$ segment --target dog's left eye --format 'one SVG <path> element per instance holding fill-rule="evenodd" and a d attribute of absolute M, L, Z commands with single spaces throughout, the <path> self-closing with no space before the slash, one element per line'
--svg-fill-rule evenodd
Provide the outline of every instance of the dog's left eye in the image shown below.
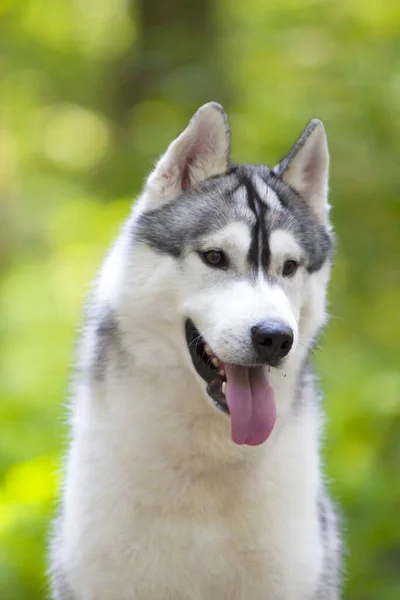
<path fill-rule="evenodd" d="M 282 273 L 283 276 L 290 276 L 294 275 L 298 268 L 299 264 L 294 260 L 290 259 L 291 260 L 286 260 L 283 266 Z"/>
<path fill-rule="evenodd" d="M 220 250 L 216 249 L 212 249 L 205 252 L 201 253 L 202 258 L 205 263 L 211 266 L 221 268 L 227 268 L 227 260 L 225 254 Z"/>

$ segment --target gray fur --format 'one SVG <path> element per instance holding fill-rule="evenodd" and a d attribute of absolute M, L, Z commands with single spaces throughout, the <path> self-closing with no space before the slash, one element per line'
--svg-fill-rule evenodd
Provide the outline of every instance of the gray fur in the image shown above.
<path fill-rule="evenodd" d="M 94 381 L 102 382 L 105 378 L 111 363 L 116 363 L 119 367 L 125 365 L 128 360 L 124 347 L 123 336 L 116 313 L 107 305 L 101 306 L 91 305 L 95 300 L 90 297 L 86 312 L 85 323 L 78 347 L 78 353 L 80 359 L 75 369 L 75 382 L 80 376 L 84 379 L 88 376 Z"/>
<path fill-rule="evenodd" d="M 222 228 L 230 221 L 231 215 L 229 208 L 229 194 L 234 188 L 235 183 L 232 177 L 224 177 L 222 178 L 212 178 L 200 185 L 189 189 L 174 200 L 158 209 L 146 212 L 139 219 L 134 228 L 133 233 L 135 243 L 139 241 L 144 242 L 160 252 L 172 255 L 177 258 L 183 253 L 185 247 L 203 235 Z"/>
<path fill-rule="evenodd" d="M 269 244 L 267 237 L 276 229 L 284 229 L 290 231 L 304 251 L 307 258 L 306 267 L 309 273 L 319 270 L 331 256 L 332 244 L 331 235 L 319 222 L 304 200 L 268 168 L 264 166 L 248 165 L 241 165 L 233 168 L 224 175 L 211 178 L 202 184 L 184 192 L 174 200 L 158 209 L 147 212 L 141 216 L 133 231 L 135 242 L 139 241 L 148 244 L 159 252 L 169 254 L 178 259 L 188 246 L 194 248 L 198 239 L 202 236 L 217 230 L 234 221 L 243 221 L 254 231 L 260 223 L 260 215 L 255 215 L 250 206 L 256 201 L 264 208 L 262 218 L 266 236 L 265 245 Z M 259 197 L 254 183 L 257 176 L 275 193 L 280 205 L 280 210 L 270 209 L 263 198 Z M 244 211 L 243 203 L 237 200 L 236 193 L 239 189 L 244 189 L 246 196 L 246 206 Z M 254 267 L 253 261 L 250 256 L 249 267 Z M 268 270 L 268 263 L 263 267 Z"/>
<path fill-rule="evenodd" d="M 294 413 L 298 414 L 311 403 L 314 404 L 320 395 L 316 376 L 310 360 L 310 356 L 308 355 L 300 372 L 298 378 L 298 390 L 297 395 L 294 399 L 293 408 Z"/>
<path fill-rule="evenodd" d="M 332 247 L 332 236 L 317 220 L 310 209 L 299 195 L 279 178 L 272 175 L 269 180 L 270 187 L 274 190 L 283 206 L 287 209 L 288 213 L 284 212 L 280 214 L 274 229 L 280 228 L 286 229 L 292 232 L 300 245 L 305 251 L 308 257 L 307 269 L 309 273 L 319 270 L 327 260 L 331 257 Z"/>
<path fill-rule="evenodd" d="M 336 506 L 322 487 L 316 500 L 320 532 L 324 550 L 323 567 L 314 600 L 336 600 L 340 597 L 342 568 L 342 555 L 343 551 L 342 544 L 339 534 L 341 528 Z M 294 414 L 298 414 L 308 406 L 320 400 L 321 396 L 316 375 L 313 369 L 308 356 L 300 372 L 298 382 L 298 395 L 295 399 L 294 407 Z"/>
<path fill-rule="evenodd" d="M 324 564 L 315 600 L 335 600 L 340 596 L 341 582 L 342 558 L 342 543 L 338 536 L 339 528 L 339 520 L 335 506 L 324 490 L 321 490 L 317 502 L 321 536 L 323 541 L 324 553 Z"/>
<path fill-rule="evenodd" d="M 119 325 L 115 314 L 110 308 L 105 308 L 101 313 L 98 323 L 95 328 L 94 334 L 95 338 L 95 352 L 92 367 L 93 376 L 101 381 L 104 377 L 110 355 L 117 350 L 117 354 L 121 354 L 121 341 Z"/>
<path fill-rule="evenodd" d="M 61 566 L 58 567 L 54 567 L 52 575 L 52 580 L 53 600 L 76 600 L 76 598 L 72 592 L 66 580 L 64 572 L 62 570 Z"/>
<path fill-rule="evenodd" d="M 273 170 L 276 175 L 280 177 L 284 174 L 293 160 L 305 143 L 312 133 L 313 133 L 320 123 L 319 119 L 312 119 L 296 142 L 292 147 L 288 154 L 280 162 Z"/>
<path fill-rule="evenodd" d="M 339 534 L 341 528 L 336 507 L 323 487 L 316 498 L 320 533 L 323 544 L 324 553 L 323 568 L 314 600 L 336 600 L 340 597 L 342 562 L 342 544 Z M 299 414 L 303 410 L 321 399 L 317 378 L 311 364 L 308 356 L 299 374 L 298 395 L 294 403 L 294 414 Z"/>

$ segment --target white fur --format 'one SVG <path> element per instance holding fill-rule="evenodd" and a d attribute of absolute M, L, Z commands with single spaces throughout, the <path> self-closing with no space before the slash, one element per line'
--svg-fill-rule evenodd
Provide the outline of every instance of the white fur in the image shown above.
<path fill-rule="evenodd" d="M 132 360 L 132 373 L 121 377 L 119 364 L 115 364 L 102 391 L 82 383 L 78 387 L 73 419 L 74 435 L 68 463 L 60 560 L 68 568 L 68 579 L 79 600 L 164 600 L 168 599 L 203 600 L 297 600 L 310 598 L 322 566 L 322 544 L 319 534 L 315 500 L 319 485 L 318 442 L 318 414 L 312 405 L 296 419 L 284 420 L 293 396 L 296 370 L 304 354 L 304 346 L 298 347 L 291 370 L 284 379 L 279 371 L 271 372 L 278 413 L 278 423 L 269 441 L 260 448 L 239 447 L 231 442 L 228 418 L 216 413 L 205 398 L 204 385 L 192 368 L 182 333 L 181 315 L 175 309 L 180 302 L 174 260 L 166 258 L 161 260 L 145 247 L 132 258 L 123 253 L 123 243 L 114 247 L 98 287 L 126 325 L 125 348 Z M 313 305 L 324 292 L 324 282 L 314 275 L 309 287 L 309 299 L 302 308 L 304 344 L 317 326 Z M 235 309 L 252 304 L 245 291 Z M 109 287 L 109 279 L 127 283 L 121 288 Z M 204 301 L 200 297 L 198 306 L 200 318 Z"/>
<path fill-rule="evenodd" d="M 106 306 L 117 315 L 123 336 L 120 341 L 126 360 L 112 354 L 103 382 L 81 377 L 76 384 L 72 418 L 73 437 L 68 457 L 62 516 L 56 554 L 70 594 L 55 597 L 65 600 L 312 600 L 323 566 L 323 546 L 318 524 L 316 498 L 321 484 L 318 447 L 319 411 L 312 402 L 296 415 L 291 409 L 296 388 L 297 375 L 313 336 L 324 320 L 327 268 L 306 278 L 299 271 L 291 286 L 272 285 L 260 277 L 253 286 L 234 276 L 220 280 L 192 252 L 180 263 L 143 245 L 131 246 L 131 225 L 141 212 L 154 204 L 154 178 L 105 263 L 95 290 L 95 305 Z M 274 368 L 270 374 L 277 405 L 277 424 L 267 443 L 255 448 L 234 445 L 230 437 L 230 421 L 210 404 L 203 382 L 192 367 L 183 332 L 183 316 L 189 313 L 221 359 L 233 360 L 240 355 L 240 341 L 253 323 L 269 316 L 280 317 L 292 326 L 296 339 L 285 374 Z M 230 242 L 237 272 L 243 269 L 243 253 L 250 243 L 247 226 L 236 223 L 218 233 L 218 239 L 203 239 L 204 246 Z M 276 263 L 281 265 L 289 248 L 296 256 L 300 249 L 279 230 L 272 235 L 272 249 Z M 82 346 L 81 361 L 93 355 L 94 331 L 87 329 Z"/>
<path fill-rule="evenodd" d="M 271 232 L 269 240 L 270 251 L 273 260 L 277 265 L 281 265 L 285 260 L 292 259 L 300 262 L 303 257 L 301 247 L 296 241 L 293 235 L 289 231 L 281 229 L 277 229 Z"/>
<path fill-rule="evenodd" d="M 271 373 L 278 410 L 278 424 L 268 443 L 256 449 L 236 447 L 230 439 L 228 418 L 214 412 L 205 400 L 203 387 L 190 365 L 179 322 L 174 317 L 175 291 L 166 294 L 164 282 L 175 274 L 170 264 L 157 269 L 154 259 L 145 251 L 135 259 L 156 271 L 152 282 L 138 281 L 136 290 L 125 291 L 113 306 L 130 327 L 126 338 L 127 350 L 133 359 L 133 374 L 119 378 L 117 364 L 102 394 L 83 384 L 79 386 L 74 416 L 74 439 L 69 458 L 64 510 L 61 562 L 68 566 L 68 576 L 72 590 L 79 590 L 78 600 L 134 599 L 139 600 L 192 599 L 236 600 L 308 599 L 321 569 L 322 553 L 315 502 L 319 480 L 317 437 L 318 416 L 312 407 L 299 418 L 284 424 L 284 416 L 294 392 L 294 377 Z M 161 320 L 167 342 L 160 342 L 159 331 L 149 331 L 148 326 L 159 313 L 161 305 L 165 317 Z M 114 272 L 124 268 L 116 251 Z M 144 302 L 149 309 L 143 321 Z M 130 298 L 130 307 L 124 301 L 124 296 Z"/>

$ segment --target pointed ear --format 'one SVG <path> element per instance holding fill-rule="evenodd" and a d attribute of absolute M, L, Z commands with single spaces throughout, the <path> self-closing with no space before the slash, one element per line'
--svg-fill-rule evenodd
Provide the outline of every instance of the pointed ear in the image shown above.
<path fill-rule="evenodd" d="M 175 197 L 180 193 L 214 175 L 221 174 L 227 170 L 230 158 L 230 130 L 227 116 L 221 105 L 211 102 L 201 107 L 192 118 L 187 127 L 170 145 L 147 180 L 145 195 L 147 191 L 147 203 L 149 208 L 154 208 L 165 203 Z"/>
<path fill-rule="evenodd" d="M 286 158 L 281 161 L 274 169 L 275 174 L 282 178 L 285 182 L 295 189 L 309 205 L 321 222 L 327 223 L 329 211 L 328 198 L 328 185 L 329 155 L 325 130 L 321 120 L 313 119 L 308 125 Z"/>

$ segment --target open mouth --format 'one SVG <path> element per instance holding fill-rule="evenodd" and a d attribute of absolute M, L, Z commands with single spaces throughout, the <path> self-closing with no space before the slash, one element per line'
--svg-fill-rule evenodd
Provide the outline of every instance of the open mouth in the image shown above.
<path fill-rule="evenodd" d="M 224 363 L 218 358 L 209 345 L 202 336 L 191 320 L 187 320 L 185 325 L 186 339 L 193 364 L 197 372 L 207 384 L 207 392 L 212 399 L 216 407 L 222 412 L 229 415 L 229 409 L 226 400 L 225 391 L 226 393 L 226 376 Z"/>
<path fill-rule="evenodd" d="M 270 435 L 275 425 L 276 419 L 276 409 L 273 389 L 265 365 L 245 366 L 225 363 L 217 356 L 191 320 L 188 319 L 185 324 L 186 339 L 190 355 L 195 369 L 207 385 L 207 392 L 220 412 L 230 416 L 232 440 L 237 444 L 244 444 L 254 446 L 262 444 Z"/>

